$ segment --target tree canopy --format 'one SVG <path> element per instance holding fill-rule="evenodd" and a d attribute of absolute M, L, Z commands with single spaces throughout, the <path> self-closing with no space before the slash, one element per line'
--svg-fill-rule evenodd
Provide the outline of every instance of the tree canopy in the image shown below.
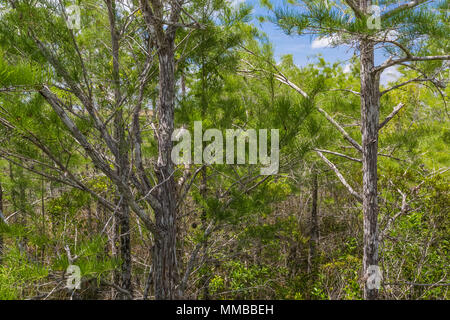
<path fill-rule="evenodd" d="M 450 204 L 449 191 L 450 135 L 448 117 L 449 40 L 448 1 L 301 0 L 248 2 L 221 0 L 82 0 L 1 0 L 0 9 L 0 299 L 403 299 L 448 299 Z M 306 64 L 296 65 L 293 53 L 277 57 L 277 42 L 262 31 L 261 24 L 270 24 L 291 37 L 293 47 L 302 36 L 325 40 L 331 46 L 346 46 L 353 56 L 328 62 L 320 53 Z M 188 134 L 187 144 L 190 161 L 175 162 L 172 154 L 179 149 L 183 134 Z M 383 72 L 394 68 L 399 76 L 388 82 L 379 81 Z M 276 171 L 263 170 L 275 162 Z M 237 149 L 227 154 L 230 143 Z M 267 13 L 258 16 L 255 8 Z"/>

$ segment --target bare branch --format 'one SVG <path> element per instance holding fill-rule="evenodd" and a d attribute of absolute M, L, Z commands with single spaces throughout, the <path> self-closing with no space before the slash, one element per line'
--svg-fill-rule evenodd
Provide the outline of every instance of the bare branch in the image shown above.
<path fill-rule="evenodd" d="M 380 91 L 380 96 L 382 96 L 387 93 L 391 91 L 399 88 L 414 82 L 424 82 L 428 81 L 433 82 L 434 79 L 430 78 L 422 78 L 418 77 L 420 78 L 415 78 L 404 82 L 394 86 L 381 92 Z"/>
<path fill-rule="evenodd" d="M 381 130 L 396 114 L 406 105 L 402 103 L 399 103 L 393 110 L 386 118 L 383 122 L 379 124 L 378 129 L 379 130 Z"/>
<path fill-rule="evenodd" d="M 362 163 L 362 160 L 360 159 L 354 158 L 341 153 L 336 152 L 327 150 L 319 149 L 312 149 L 319 152 L 332 154 L 337 156 L 345 158 L 349 160 L 357 162 Z"/>
<path fill-rule="evenodd" d="M 337 128 L 348 142 L 360 152 L 362 152 L 362 148 L 360 144 L 353 139 L 343 128 L 343 127 L 336 122 L 326 111 L 319 107 L 316 107 L 317 110 L 326 117 L 327 120 Z M 269 61 L 266 62 L 270 63 L 277 73 L 272 73 L 275 79 L 280 82 L 290 87 L 299 93 L 305 98 L 309 99 L 308 94 L 295 84 L 288 79 L 279 69 L 276 65 Z M 243 46 L 241 46 L 244 50 L 253 55 L 259 58 L 259 56 L 255 53 L 249 49 Z M 251 64 L 247 63 L 252 67 Z"/>
<path fill-rule="evenodd" d="M 423 61 L 444 60 L 450 60 L 450 55 L 442 55 L 440 56 L 427 56 L 421 57 L 413 56 L 409 56 L 393 60 L 392 57 L 387 60 L 382 64 L 379 66 L 374 68 L 373 71 L 375 73 L 381 72 L 383 70 L 392 66 L 400 64 L 404 62 L 413 61 Z"/>
<path fill-rule="evenodd" d="M 358 96 L 360 96 L 360 92 L 349 89 L 330 89 L 326 91 L 337 91 L 348 92 L 354 94 Z"/>
<path fill-rule="evenodd" d="M 186 286 L 188 280 L 195 263 L 198 254 L 200 250 L 204 244 L 201 240 L 196 246 L 191 254 L 190 258 L 187 264 L 186 270 L 179 286 L 179 291 L 181 292 L 181 296 L 183 296 Z M 207 238 L 214 229 L 215 224 L 214 221 L 211 221 L 205 231 L 203 235 L 203 239 Z"/>
<path fill-rule="evenodd" d="M 412 0 L 389 11 L 382 15 L 381 17 L 382 21 L 383 19 L 387 19 L 394 15 L 395 15 L 405 10 L 414 8 L 415 7 L 428 1 L 430 0 Z"/>
<path fill-rule="evenodd" d="M 357 142 L 344 130 L 342 126 L 337 123 L 326 111 L 319 107 L 316 107 L 318 111 L 324 115 L 330 123 L 332 123 L 350 144 L 360 152 L 362 153 L 362 149 L 361 145 Z"/>
<path fill-rule="evenodd" d="M 321 152 L 316 150 L 316 152 L 334 172 L 341 182 L 347 189 L 358 201 L 362 203 L 362 198 L 360 194 L 358 193 L 349 185 L 336 166 L 325 157 Z"/>

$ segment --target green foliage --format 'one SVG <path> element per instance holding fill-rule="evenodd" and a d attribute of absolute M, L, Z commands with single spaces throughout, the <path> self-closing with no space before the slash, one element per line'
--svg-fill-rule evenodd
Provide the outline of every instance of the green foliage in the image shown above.
<path fill-rule="evenodd" d="M 210 283 L 210 287 L 211 293 L 215 295 L 219 298 L 223 298 L 230 297 L 236 299 L 251 299 L 254 297 L 255 291 L 264 290 L 266 289 L 270 280 L 271 272 L 269 268 L 265 266 L 257 266 L 255 265 L 247 266 L 238 261 L 230 261 L 225 263 L 224 267 L 230 270 L 226 279 L 224 279 L 219 276 L 215 276 Z M 225 294 L 230 291 L 233 293 Z"/>
<path fill-rule="evenodd" d="M 50 214 L 55 217 L 60 217 L 66 214 L 68 214 L 71 219 L 76 213 L 90 202 L 90 195 L 83 191 L 77 189 L 73 189 L 68 192 L 64 193 L 59 197 L 52 199 L 48 202 L 48 206 L 47 209 Z"/>
<path fill-rule="evenodd" d="M 93 277 L 100 281 L 101 279 L 106 277 L 109 273 L 120 266 L 120 262 L 113 258 L 107 257 L 105 254 L 104 249 L 107 244 L 107 238 L 100 236 L 93 237 L 94 238 L 78 243 L 76 248 L 72 248 L 75 246 L 70 246 L 73 255 L 78 257 L 74 263 L 80 268 L 81 276 L 85 278 L 89 278 Z M 67 255 L 63 255 L 54 261 L 52 266 L 52 270 L 58 270 L 65 271 L 70 264 Z"/>
<path fill-rule="evenodd" d="M 0 300 L 12 300 L 19 299 L 24 295 L 32 295 L 36 290 L 36 286 L 39 282 L 47 277 L 48 273 L 48 268 L 28 260 L 30 259 L 16 248 L 11 248 L 2 255 L 3 263 L 0 267 Z"/>
<path fill-rule="evenodd" d="M 226 0 L 194 0 L 181 12 L 183 22 L 196 20 L 188 27 L 179 27 L 175 36 L 176 53 L 174 127 L 192 129 L 195 121 L 202 121 L 203 130 L 218 128 L 223 134 L 228 129 L 280 129 L 280 169 L 278 175 L 260 176 L 261 165 L 231 165 L 225 164 L 176 166 L 173 189 L 177 191 L 177 274 L 183 275 L 192 258 L 193 266 L 187 283 L 186 298 L 247 299 L 362 299 L 361 269 L 363 250 L 363 224 L 361 206 L 348 192 L 330 168 L 315 154 L 314 149 L 332 150 L 354 158 L 352 162 L 331 152 L 326 154 L 357 192 L 362 191 L 361 154 L 352 149 L 323 114 L 324 109 L 351 137 L 361 144 L 360 63 L 356 54 L 348 61 L 328 62 L 319 54 L 306 66 L 295 66 L 293 54 L 277 59 L 268 37 L 252 24 L 252 7 L 244 3 L 234 8 Z M 117 12 L 120 101 L 116 101 L 116 85 L 112 80 L 113 61 L 108 12 L 103 2 L 88 0 L 78 2 L 82 11 L 82 30 L 71 31 L 64 20 L 60 3 L 53 1 L 13 1 L 0 4 L 0 181 L 3 210 L 9 224 L 0 223 L 0 235 L 4 243 L 0 273 L 0 299 L 23 299 L 51 293 L 50 298 L 66 297 L 48 287 L 55 278 L 63 280 L 69 263 L 80 267 L 85 287 L 92 279 L 102 298 L 115 298 L 110 287 L 101 288 L 107 281 L 118 285 L 123 268 L 120 200 L 129 206 L 132 267 L 131 279 L 136 298 L 146 291 L 156 236 L 136 216 L 138 205 L 152 222 L 161 213 L 144 200 L 158 193 L 158 142 L 155 132 L 160 120 L 158 49 L 146 29 L 141 9 L 131 13 L 121 7 Z M 407 282 L 430 284 L 448 282 L 450 233 L 448 166 L 450 162 L 447 99 L 448 62 L 418 61 L 398 67 L 402 77 L 381 87 L 381 91 L 408 80 L 436 74 L 437 79 L 431 83 L 413 81 L 381 97 L 380 119 L 386 118 L 400 101 L 406 105 L 380 132 L 378 147 L 380 259 L 385 279 L 381 293 L 384 299 L 448 299 L 447 286 L 411 286 Z M 274 22 L 288 35 L 311 33 L 316 37 L 330 37 L 336 44 L 354 44 L 358 37 L 392 39 L 396 42 L 380 40 L 385 54 L 394 57 L 446 54 L 449 50 L 448 1 L 435 1 L 408 11 L 401 10 L 383 18 L 380 30 L 367 28 L 368 14 L 355 12 L 342 1 L 285 1 L 283 6 L 264 0 L 259 3 L 271 12 L 271 17 L 259 17 L 260 22 Z M 104 174 L 53 108 L 39 91 L 46 85 L 58 99 L 67 116 L 115 174 L 123 168 L 115 152 L 103 137 L 110 134 L 114 143 L 119 133 L 125 137 L 121 151 L 126 151 L 128 164 L 125 182 Z M 313 177 L 318 177 L 318 242 L 313 243 L 311 208 Z M 398 5 L 398 0 L 376 1 L 386 12 Z M 303 89 L 308 97 L 279 82 L 280 77 Z M 135 164 L 141 155 L 145 176 L 138 174 Z M 148 183 L 151 192 L 144 196 L 142 186 Z M 142 131 L 140 137 L 133 136 L 138 124 Z M 120 120 L 125 122 L 123 133 L 118 130 Z M 141 138 L 142 155 L 136 153 Z M 214 226 L 210 235 L 206 234 L 207 226 Z"/>

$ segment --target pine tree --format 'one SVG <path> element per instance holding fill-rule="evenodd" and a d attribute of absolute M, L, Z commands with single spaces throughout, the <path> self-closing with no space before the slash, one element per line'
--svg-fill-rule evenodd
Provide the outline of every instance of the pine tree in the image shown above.
<path fill-rule="evenodd" d="M 336 44 L 355 44 L 359 53 L 360 67 L 360 82 L 361 129 L 362 143 L 360 144 L 350 137 L 340 125 L 330 118 L 334 125 L 354 148 L 361 154 L 363 166 L 363 188 L 361 196 L 352 189 L 341 176 L 349 191 L 363 203 L 364 228 L 363 278 L 368 279 L 369 266 L 378 266 L 378 218 L 379 208 L 377 163 L 379 130 L 403 107 L 403 103 L 395 108 L 393 114 L 380 123 L 380 74 L 387 68 L 399 65 L 406 65 L 411 68 L 420 67 L 430 61 L 450 60 L 450 56 L 445 54 L 447 48 L 431 52 L 420 45 L 431 38 L 435 41 L 445 41 L 450 31 L 445 14 L 441 11 L 447 7 L 447 1 L 434 1 L 416 0 L 398 4 L 393 1 L 352 0 L 338 1 L 297 1 L 305 7 L 300 11 L 288 7 L 273 10 L 274 15 L 273 19 L 287 34 L 300 34 L 308 32 L 320 37 L 325 37 Z M 378 46 L 383 47 L 390 56 L 386 61 L 376 66 L 375 51 Z M 366 283 L 364 295 L 365 299 L 377 299 L 379 289 L 370 289 Z M 320 156 L 338 173 L 337 168 L 332 164 L 319 152 Z M 292 86 L 286 79 L 280 79 Z M 270 3 L 265 2 L 267 6 L 272 7 Z M 297 87 L 297 91 L 304 93 Z"/>

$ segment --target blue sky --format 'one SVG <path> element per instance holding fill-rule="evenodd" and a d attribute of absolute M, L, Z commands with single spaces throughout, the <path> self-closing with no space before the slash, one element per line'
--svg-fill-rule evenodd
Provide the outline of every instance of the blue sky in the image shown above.
<path fill-rule="evenodd" d="M 258 0 L 234 0 L 235 3 L 245 3 L 253 6 L 253 23 L 260 29 L 266 33 L 273 44 L 276 58 L 278 59 L 283 55 L 288 54 L 292 54 L 294 58 L 294 62 L 298 65 L 304 65 L 311 61 L 318 53 L 322 54 L 326 61 L 333 62 L 338 61 L 343 61 L 350 58 L 353 54 L 353 50 L 343 46 L 335 48 L 319 47 L 321 43 L 319 41 L 315 41 L 313 46 L 313 39 L 310 35 L 302 36 L 288 36 L 279 28 L 271 22 L 260 23 L 256 18 L 258 15 L 267 16 L 270 12 L 266 9 L 261 7 Z M 274 6 L 282 6 L 283 2 L 282 0 L 273 0 L 272 2 Z"/>
<path fill-rule="evenodd" d="M 310 35 L 298 36 L 289 36 L 283 33 L 283 31 L 274 24 L 270 22 L 260 23 L 257 19 L 258 16 L 266 16 L 270 14 L 267 9 L 260 6 L 260 0 L 230 0 L 236 5 L 240 3 L 245 3 L 253 7 L 253 24 L 266 33 L 273 45 L 275 56 L 278 61 L 281 56 L 288 54 L 292 54 L 294 59 L 294 63 L 299 66 L 303 66 L 314 61 L 316 55 L 321 54 L 326 61 L 333 63 L 339 61 L 344 68 L 354 53 L 354 49 L 347 46 L 329 47 L 326 46 L 326 41 L 314 38 Z M 395 69 L 391 68 L 386 70 L 381 77 L 381 83 L 386 84 L 390 81 L 396 80 L 401 74 Z M 272 0 L 271 2 L 275 7 L 283 5 L 283 0 Z M 380 63 L 384 58 L 379 52 L 376 56 L 377 63 Z"/>

